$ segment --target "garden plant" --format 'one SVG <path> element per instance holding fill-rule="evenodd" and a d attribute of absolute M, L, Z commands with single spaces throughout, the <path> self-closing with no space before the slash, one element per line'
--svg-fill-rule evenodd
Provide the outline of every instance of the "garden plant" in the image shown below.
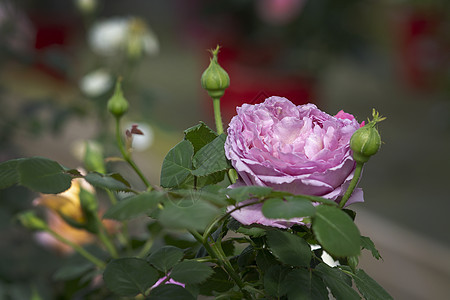
<path fill-rule="evenodd" d="M 382 258 L 370 238 L 361 234 L 354 222 L 356 215 L 350 204 L 363 202 L 363 192 L 358 186 L 364 166 L 382 145 L 376 125 L 384 119 L 374 109 L 370 120 L 359 123 L 352 114 L 341 111 L 334 116 L 321 111 L 313 104 L 297 106 L 284 97 L 270 96 L 263 103 L 242 105 L 226 128 L 222 125 L 219 102 L 230 83 L 230 78 L 218 62 L 219 46 L 212 53 L 210 64 L 201 77 L 201 84 L 212 99 L 216 128 L 212 129 L 202 122 L 184 130 L 184 138 L 167 153 L 162 165 L 159 184 L 149 181 L 133 158 L 132 137 L 143 134 L 137 125 L 124 131 L 121 121 L 131 105 L 127 100 L 119 77 L 113 94 L 107 104 L 110 120 L 115 122 L 115 137 L 121 158 L 109 158 L 93 147 L 86 147 L 83 169 L 64 166 L 49 158 L 37 157 L 14 159 L 0 163 L 0 189 L 19 184 L 40 194 L 35 209 L 18 214 L 17 219 L 28 229 L 45 233 L 74 251 L 73 259 L 57 271 L 55 278 L 61 281 L 76 281 L 84 299 L 196 299 L 204 296 L 219 299 L 393 299 L 390 295 L 358 265 L 360 253 L 368 250 L 376 260 Z M 65 226 L 91 236 L 90 244 L 79 244 L 59 231 L 39 209 L 44 207 L 63 220 Z M 136 189 L 121 173 L 110 173 L 108 165 L 124 163 L 131 167 L 145 186 L 144 190 Z M 137 219 L 146 224 L 146 234 L 134 235 L 128 225 Z M 110 199 L 106 209 L 99 201 L 101 195 Z"/>

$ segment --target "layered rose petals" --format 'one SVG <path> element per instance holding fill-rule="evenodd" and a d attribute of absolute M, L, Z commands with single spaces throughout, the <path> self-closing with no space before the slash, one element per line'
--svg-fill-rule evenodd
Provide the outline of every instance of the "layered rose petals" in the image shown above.
<path fill-rule="evenodd" d="M 312 104 L 296 106 L 286 98 L 274 96 L 266 99 L 264 103 L 253 105 L 245 104 L 237 109 L 237 115 L 230 121 L 225 148 L 226 155 L 240 176 L 236 185 L 254 185 L 271 187 L 276 190 L 299 194 L 321 196 L 332 200 L 339 201 L 353 176 L 355 165 L 349 144 L 350 137 L 361 126 L 352 115 L 341 111 L 334 117 L 323 112 Z M 255 219 L 248 216 L 258 208 L 250 206 L 237 211 L 232 216 L 245 225 L 256 223 L 270 226 L 285 227 L 301 221 L 295 220 L 284 221 L 267 219 L 261 214 Z M 362 202 L 362 191 L 357 189 L 347 203 Z"/>

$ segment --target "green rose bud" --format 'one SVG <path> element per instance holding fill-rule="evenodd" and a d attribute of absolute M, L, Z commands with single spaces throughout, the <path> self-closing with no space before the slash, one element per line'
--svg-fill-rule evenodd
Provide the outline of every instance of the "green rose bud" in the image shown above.
<path fill-rule="evenodd" d="M 113 114 L 116 118 L 120 118 L 121 116 L 127 112 L 129 105 L 128 101 L 124 98 L 123 93 L 121 87 L 121 78 L 118 78 L 117 82 L 116 83 L 115 91 L 113 95 L 109 100 L 107 104 L 108 111 Z"/>
<path fill-rule="evenodd" d="M 35 215 L 35 212 L 31 211 L 26 211 L 17 216 L 18 219 L 22 225 L 23 226 L 28 229 L 35 230 L 46 230 L 48 227 L 44 220 L 43 220 Z"/>
<path fill-rule="evenodd" d="M 85 144 L 85 150 L 83 160 L 84 160 L 84 164 L 88 171 L 93 171 L 101 173 L 105 173 L 106 171 L 102 149 L 101 145 L 95 142 L 91 141 L 86 141 Z"/>
<path fill-rule="evenodd" d="M 373 109 L 373 120 L 363 127 L 358 129 L 352 136 L 350 142 L 350 147 L 353 152 L 353 157 L 357 163 L 364 163 L 368 161 L 372 155 L 377 153 L 381 145 L 381 138 L 375 126 L 379 122 L 380 122 L 386 118 L 380 117 L 378 112 Z"/>
<path fill-rule="evenodd" d="M 97 199 L 93 194 L 86 190 L 82 188 L 80 188 L 80 201 L 81 207 L 84 213 L 88 212 L 96 214 L 99 206 L 98 203 Z"/>
<path fill-rule="evenodd" d="M 230 86 L 230 79 L 226 71 L 219 65 L 218 60 L 219 46 L 217 46 L 216 49 L 210 51 L 214 55 L 210 60 L 210 64 L 206 70 L 203 73 L 201 77 L 201 85 L 208 93 L 212 98 L 219 98 L 223 96 L 226 88 Z"/>

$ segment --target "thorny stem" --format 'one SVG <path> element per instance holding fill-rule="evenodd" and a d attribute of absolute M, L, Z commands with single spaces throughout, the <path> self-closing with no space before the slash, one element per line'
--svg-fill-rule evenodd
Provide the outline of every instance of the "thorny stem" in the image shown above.
<path fill-rule="evenodd" d="M 357 163 L 356 166 L 353 178 L 352 179 L 347 190 L 344 195 L 339 204 L 339 208 L 343 208 L 355 189 L 361 175 L 361 172 L 364 164 L 362 163 Z"/>
<path fill-rule="evenodd" d="M 211 247 L 208 240 L 203 238 L 203 236 L 194 230 L 188 230 L 192 235 L 198 242 L 202 244 L 213 259 L 217 259 L 220 266 L 223 267 L 228 274 L 235 282 L 241 290 L 241 291 L 245 293 L 244 284 L 238 274 L 236 273 L 226 257 L 221 252 L 213 242 Z"/>

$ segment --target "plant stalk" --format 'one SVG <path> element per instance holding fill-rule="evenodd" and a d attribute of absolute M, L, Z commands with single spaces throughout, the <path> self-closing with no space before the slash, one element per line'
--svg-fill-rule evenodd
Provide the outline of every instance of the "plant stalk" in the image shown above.
<path fill-rule="evenodd" d="M 93 255 L 80 246 L 68 240 L 51 229 L 47 227 L 46 231 L 59 241 L 71 247 L 77 252 L 85 258 L 90 261 L 94 264 L 101 269 L 103 269 L 107 266 L 104 262 Z"/>
<path fill-rule="evenodd" d="M 115 117 L 116 125 L 116 140 L 119 147 L 119 149 L 124 159 L 133 169 L 143 182 L 147 188 L 147 189 L 152 190 L 153 188 L 150 183 L 132 159 L 130 154 L 124 147 L 123 142 L 121 137 L 120 124 L 120 118 Z"/>
<path fill-rule="evenodd" d="M 358 182 L 361 175 L 362 170 L 364 163 L 357 163 L 355 168 L 354 175 L 351 181 L 347 190 L 344 195 L 339 204 L 339 208 L 343 208 L 348 200 L 352 194 L 357 185 Z"/>
<path fill-rule="evenodd" d="M 222 134 L 224 132 L 223 129 L 223 125 L 221 116 L 220 103 L 220 97 L 213 97 L 213 104 L 214 114 L 216 126 L 216 130 L 218 135 Z"/>
<path fill-rule="evenodd" d="M 101 241 L 104 245 L 113 258 L 118 258 L 119 256 L 117 251 L 115 247 L 112 243 L 108 236 L 107 236 L 103 230 L 101 230 L 98 232 L 98 236 Z"/>
<path fill-rule="evenodd" d="M 189 231 L 197 241 L 203 245 L 212 258 L 214 258 L 218 260 L 220 266 L 222 266 L 228 274 L 235 282 L 242 291 L 245 292 L 244 288 L 244 284 L 241 279 L 236 273 L 227 259 L 224 255 L 221 255 L 220 251 L 218 251 L 217 247 L 213 247 L 208 243 L 207 239 L 205 240 L 202 235 L 200 235 L 197 231 L 193 230 L 189 230 Z M 214 242 L 212 246 L 215 246 Z"/>

